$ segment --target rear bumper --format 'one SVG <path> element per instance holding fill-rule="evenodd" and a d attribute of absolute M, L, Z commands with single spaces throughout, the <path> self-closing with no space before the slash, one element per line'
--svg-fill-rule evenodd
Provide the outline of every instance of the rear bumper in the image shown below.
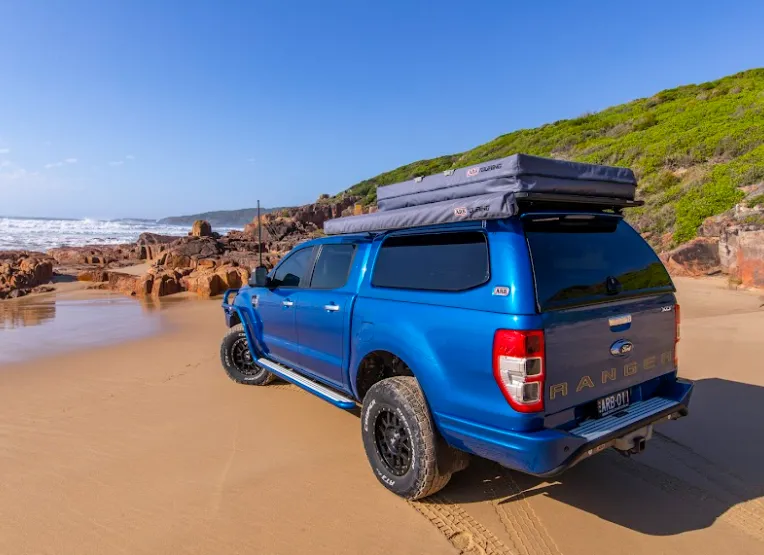
<path fill-rule="evenodd" d="M 684 380 L 678 380 L 667 385 L 656 397 L 633 404 L 617 416 L 612 416 L 597 420 L 590 420 L 571 430 L 547 429 L 535 432 L 514 432 L 491 427 L 442 414 L 435 415 L 439 429 L 448 442 L 455 447 L 482 457 L 495 461 L 504 466 L 530 474 L 546 477 L 558 474 L 590 456 L 600 452 L 613 445 L 616 439 L 645 426 L 663 421 L 676 419 L 687 415 L 693 384 Z"/>

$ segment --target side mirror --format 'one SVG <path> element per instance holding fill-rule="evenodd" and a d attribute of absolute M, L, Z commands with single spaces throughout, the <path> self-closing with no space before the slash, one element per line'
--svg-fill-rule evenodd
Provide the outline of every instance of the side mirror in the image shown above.
<path fill-rule="evenodd" d="M 268 269 L 264 266 L 258 266 L 255 270 L 253 275 L 249 282 L 250 286 L 257 287 L 267 287 L 269 279 L 268 278 Z"/>

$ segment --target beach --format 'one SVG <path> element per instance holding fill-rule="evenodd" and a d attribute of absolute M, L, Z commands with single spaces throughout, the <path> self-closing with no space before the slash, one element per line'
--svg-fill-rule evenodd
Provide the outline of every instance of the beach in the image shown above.
<path fill-rule="evenodd" d="M 46 322 L 14 327 L 13 332 L 32 333 L 44 343 L 23 359 L 0 364 L 0 553 L 116 554 L 353 553 L 418 554 L 443 553 L 588 554 L 601 551 L 631 553 L 760 554 L 764 549 L 764 343 L 764 300 L 756 293 L 728 290 L 724 280 L 678 278 L 679 300 L 682 305 L 681 375 L 697 381 L 690 417 L 660 426 L 644 454 L 626 459 L 611 450 L 585 461 L 558 478 L 546 480 L 520 475 L 478 458 L 442 492 L 424 502 L 408 503 L 378 485 L 365 459 L 357 415 L 333 407 L 291 385 L 280 383 L 261 388 L 238 385 L 227 379 L 219 364 L 218 347 L 226 328 L 218 300 L 186 299 L 145 310 L 130 328 L 148 327 L 145 334 L 110 336 L 99 345 L 87 344 L 67 351 L 45 343 Z M 105 291 L 65 291 L 64 301 L 105 301 Z M 106 311 L 128 309 L 96 303 L 88 309 Z M 5 303 L 40 302 L 30 298 Z"/>

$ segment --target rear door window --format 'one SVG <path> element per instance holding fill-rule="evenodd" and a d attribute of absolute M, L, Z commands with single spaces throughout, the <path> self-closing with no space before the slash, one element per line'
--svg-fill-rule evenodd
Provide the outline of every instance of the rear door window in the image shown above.
<path fill-rule="evenodd" d="M 619 298 L 674 290 L 672 281 L 657 255 L 635 230 L 620 218 L 593 216 L 576 215 L 572 216 L 525 217 L 524 225 L 533 265 L 538 304 L 541 311 L 615 300 Z"/>
<path fill-rule="evenodd" d="M 332 245 L 324 245 L 321 250 L 314 268 L 311 284 L 311 288 L 316 289 L 336 289 L 344 286 L 347 281 L 355 251 L 355 245 L 349 244 L 334 244 Z"/>
<path fill-rule="evenodd" d="M 483 233 L 470 231 L 430 234 L 394 236 L 385 240 L 380 248 L 371 282 L 373 286 L 378 287 L 455 292 L 467 290 L 485 283 L 489 280 L 489 261 L 487 240 Z"/>

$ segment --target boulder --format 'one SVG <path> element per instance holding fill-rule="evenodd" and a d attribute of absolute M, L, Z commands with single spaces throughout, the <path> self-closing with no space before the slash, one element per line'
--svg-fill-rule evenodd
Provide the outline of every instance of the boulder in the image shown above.
<path fill-rule="evenodd" d="M 146 276 L 141 276 L 116 272 L 110 272 L 108 277 L 107 288 L 110 290 L 131 296 L 144 296 L 146 293 L 146 280 L 142 279 Z"/>
<path fill-rule="evenodd" d="M 188 276 L 183 278 L 182 282 L 187 291 L 197 294 L 199 297 L 206 298 L 220 294 L 225 290 L 217 274 L 208 271 L 206 272 L 195 272 Z"/>
<path fill-rule="evenodd" d="M 182 286 L 190 292 L 196 293 L 199 297 L 206 298 L 221 294 L 228 289 L 241 287 L 249 281 L 250 273 L 246 268 L 230 265 L 226 265 L 210 269 L 199 269 L 186 276 L 181 279 Z"/>
<path fill-rule="evenodd" d="M 210 223 L 205 220 L 196 220 L 192 227 L 191 236 L 198 237 L 212 237 L 212 229 Z"/>
<path fill-rule="evenodd" d="M 212 258 L 216 257 L 223 252 L 222 246 L 218 241 L 211 237 L 187 237 L 174 242 L 170 244 L 163 258 L 157 261 L 161 265 L 167 268 L 173 269 L 180 268 L 196 268 L 198 259 Z"/>
<path fill-rule="evenodd" d="M 720 267 L 719 248 L 719 238 L 698 237 L 663 255 L 662 258 L 671 275 L 678 276 L 700 276 L 718 271 Z"/>
<path fill-rule="evenodd" d="M 737 240 L 737 264 L 736 273 L 744 287 L 764 287 L 764 228 L 758 229 L 743 230 L 738 233 Z"/>
<path fill-rule="evenodd" d="M 152 286 L 150 290 L 151 296 L 155 298 L 166 296 L 181 292 L 183 289 L 181 283 L 181 274 L 174 271 L 163 271 L 154 276 Z"/>
<path fill-rule="evenodd" d="M 34 289 L 50 282 L 53 276 L 53 260 L 42 253 L 23 251 L 0 251 L 0 299 L 15 298 L 31 293 Z"/>
<path fill-rule="evenodd" d="M 136 243 L 138 258 L 142 260 L 153 261 L 157 259 L 169 248 L 170 244 L 182 238 L 180 237 L 156 234 L 152 233 L 142 233 Z"/>

